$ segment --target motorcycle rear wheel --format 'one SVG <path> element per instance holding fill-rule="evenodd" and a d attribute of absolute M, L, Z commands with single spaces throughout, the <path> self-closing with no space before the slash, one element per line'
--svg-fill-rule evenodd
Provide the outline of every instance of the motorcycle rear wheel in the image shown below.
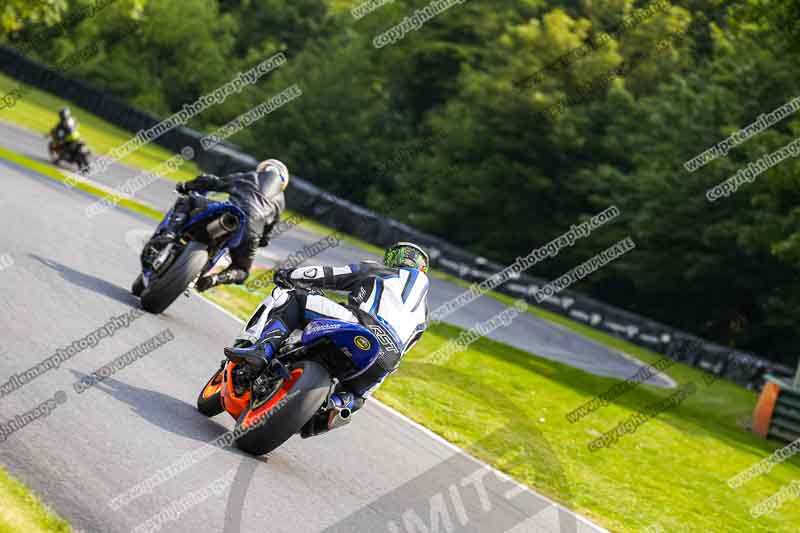
<path fill-rule="evenodd" d="M 298 432 L 319 410 L 326 400 L 331 384 L 331 376 L 325 368 L 313 361 L 300 361 L 289 368 L 292 378 L 284 381 L 284 385 L 268 400 L 257 404 L 251 399 L 250 406 L 244 410 L 237 421 L 236 428 L 237 433 L 245 432 L 236 441 L 237 448 L 254 456 L 266 454 L 277 448 Z"/>

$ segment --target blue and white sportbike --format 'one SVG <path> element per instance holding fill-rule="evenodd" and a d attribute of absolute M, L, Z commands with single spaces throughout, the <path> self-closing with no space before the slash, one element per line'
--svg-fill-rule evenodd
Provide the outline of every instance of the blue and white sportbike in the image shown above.
<path fill-rule="evenodd" d="M 222 259 L 227 256 L 227 252 L 238 245 L 244 237 L 247 215 L 240 207 L 228 202 L 215 202 L 196 192 L 189 192 L 193 205 L 198 206 L 189 215 L 173 239 L 163 239 L 164 230 L 173 213 L 174 208 L 167 213 L 155 232 L 141 252 L 142 271 L 132 285 L 132 293 L 140 297 L 142 308 L 150 313 L 162 313 L 180 295 L 185 292 L 202 276 L 210 275 L 221 268 Z"/>
<path fill-rule="evenodd" d="M 247 357 L 261 337 L 274 303 L 273 297 L 267 297 L 258 307 L 236 339 L 233 348 L 224 349 L 226 358 L 199 394 L 197 405 L 199 411 L 210 417 L 226 411 L 237 421 L 232 436 L 238 448 L 255 456 L 271 452 L 297 433 L 305 438 L 348 424 L 351 419 L 351 410 L 338 406 L 330 399 L 339 383 L 359 376 L 375 362 L 383 349 L 375 335 L 363 325 L 330 319 L 317 319 L 290 333 L 272 359 Z M 319 289 L 312 289 L 309 294 L 323 294 Z"/>

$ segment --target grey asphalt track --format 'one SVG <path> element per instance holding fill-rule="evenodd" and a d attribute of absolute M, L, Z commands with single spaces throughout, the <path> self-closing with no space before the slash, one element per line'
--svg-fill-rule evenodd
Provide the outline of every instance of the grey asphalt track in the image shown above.
<path fill-rule="evenodd" d="M 221 351 L 240 329 L 241 323 L 196 295 L 180 299 L 162 316 L 145 315 L 14 391 L 0 397 L 0 423 L 5 424 L 52 397 L 63 400 L 48 416 L 31 422 L 0 442 L 0 463 L 26 483 L 79 530 L 107 533 L 130 531 L 187 496 L 197 497 L 194 504 L 178 510 L 157 530 L 169 532 L 207 531 L 236 532 L 378 532 L 447 531 L 494 533 L 603 531 L 534 493 L 496 475 L 455 448 L 375 402 L 370 402 L 349 427 L 308 441 L 294 438 L 266 458 L 252 458 L 230 449 L 216 449 L 192 467 L 178 473 L 117 511 L 108 502 L 233 427 L 233 422 L 225 413 L 209 421 L 193 407 L 198 391 L 217 366 Z M 86 218 L 84 210 L 95 198 L 0 159 L 3 187 L 0 250 L 14 261 L 0 272 L 0 385 L 117 316 L 139 307 L 127 289 L 137 272 L 137 257 L 124 240 L 131 228 L 149 226 L 149 220 L 120 209 L 103 215 L 102 223 Z M 175 339 L 80 395 L 72 388 L 75 382 L 167 328 Z M 542 439 L 533 446 L 551 471 L 559 473 L 550 445 Z M 228 482 L 206 497 L 199 493 L 227 475 Z"/>
<path fill-rule="evenodd" d="M 643 366 L 639 361 L 612 350 L 596 342 L 527 313 L 522 313 L 508 326 L 492 331 L 488 337 L 552 360 L 561 362 L 597 375 L 624 379 L 634 375 Z M 268 248 L 261 252 L 256 264 L 270 268 L 305 246 L 320 240 L 324 235 L 300 228 L 293 228 L 274 239 Z M 48 162 L 44 138 L 25 130 L 0 122 L 0 136 L 3 146 L 38 160 Z M 502 312 L 507 307 L 490 297 L 482 297 L 446 317 L 446 322 L 468 329 Z M 360 259 L 379 259 L 378 257 L 351 246 L 345 242 L 337 247 L 328 249 L 303 264 L 348 264 Z M 136 199 L 164 211 L 170 207 L 176 198 L 173 182 L 161 180 L 136 193 Z M 433 277 L 429 302 L 431 310 L 464 292 L 463 287 Z M 122 165 L 115 165 L 91 179 L 109 187 L 118 187 L 139 172 Z M 674 383 L 659 373 L 644 381 L 649 384 L 664 387 L 673 387 Z M 144 234 L 152 231 L 153 222 L 148 220 L 143 224 L 134 225 Z M 109 214 L 97 215 L 96 220 L 102 222 Z"/>

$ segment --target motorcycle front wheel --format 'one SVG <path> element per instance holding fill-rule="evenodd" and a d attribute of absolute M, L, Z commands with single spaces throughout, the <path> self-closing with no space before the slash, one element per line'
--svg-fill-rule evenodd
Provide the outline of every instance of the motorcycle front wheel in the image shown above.
<path fill-rule="evenodd" d="M 198 277 L 208 260 L 209 255 L 207 245 L 196 241 L 190 241 L 179 256 L 169 267 L 167 271 L 150 280 L 147 287 L 141 294 L 141 305 L 145 311 L 155 314 L 161 313 L 173 303 L 189 286 L 192 281 Z"/>
<path fill-rule="evenodd" d="M 143 280 L 143 275 L 140 273 L 132 284 L 131 291 L 133 295 L 138 297 L 141 295 L 145 288 Z"/>

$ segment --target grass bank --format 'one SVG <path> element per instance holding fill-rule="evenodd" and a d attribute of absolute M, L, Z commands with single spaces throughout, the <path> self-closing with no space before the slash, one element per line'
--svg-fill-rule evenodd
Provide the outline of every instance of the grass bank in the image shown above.
<path fill-rule="evenodd" d="M 752 520 L 749 509 L 800 476 L 800 463 L 796 456 L 735 491 L 727 486 L 726 480 L 773 452 L 778 447 L 738 428 L 737 422 L 750 415 L 755 399 L 754 393 L 723 381 L 704 386 L 704 373 L 678 363 L 666 372 L 680 384 L 697 383 L 697 392 L 678 405 L 653 418 L 610 448 L 590 452 L 588 443 L 653 403 L 665 398 L 674 392 L 641 385 L 574 424 L 564 418 L 568 412 L 618 383 L 615 379 L 595 376 L 488 339 L 482 338 L 448 359 L 435 364 L 425 363 L 425 357 L 460 335 L 461 329 L 443 324 L 431 328 L 401 366 L 376 394 L 377 398 L 524 483 L 614 531 L 637 531 L 656 523 L 665 531 L 774 532 L 795 530 L 800 520 L 800 508 L 791 500 L 770 515 Z M 244 319 L 266 293 L 238 287 L 219 287 L 206 295 Z M 534 308 L 532 312 L 651 363 L 659 356 L 624 341 Z M 0 155 L 52 178 L 64 179 L 56 169 L 4 150 Z M 126 206 L 158 219 L 160 214 L 130 204 Z"/>
<path fill-rule="evenodd" d="M 69 533 L 73 531 L 67 522 L 57 516 L 47 507 L 21 483 L 0 469 L 0 533 L 35 533 L 46 532 Z"/>

